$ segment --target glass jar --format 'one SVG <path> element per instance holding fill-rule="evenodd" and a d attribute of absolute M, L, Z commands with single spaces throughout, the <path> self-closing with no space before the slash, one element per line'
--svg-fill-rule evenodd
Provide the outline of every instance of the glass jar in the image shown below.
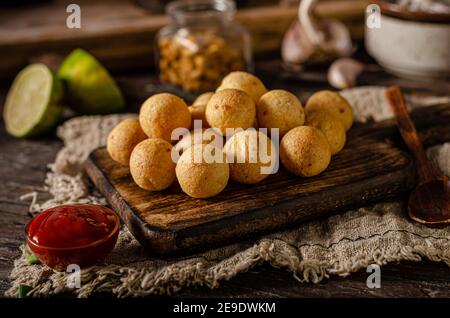
<path fill-rule="evenodd" d="M 222 78 L 232 71 L 244 70 L 251 71 L 253 67 L 250 37 L 248 31 L 233 20 L 236 9 L 233 0 L 178 0 L 168 4 L 165 11 L 170 18 L 171 23 L 160 30 L 156 39 L 156 59 L 159 72 L 160 81 L 177 86 L 186 91 L 198 93 L 215 90 L 221 82 Z"/>

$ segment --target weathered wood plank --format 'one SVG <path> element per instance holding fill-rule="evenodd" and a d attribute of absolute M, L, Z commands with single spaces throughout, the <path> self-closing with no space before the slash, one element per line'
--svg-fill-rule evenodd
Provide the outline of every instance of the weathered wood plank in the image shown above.
<path fill-rule="evenodd" d="M 421 263 L 413 262 L 407 262 L 400 264 L 389 264 L 381 268 L 381 289 L 371 289 L 367 287 L 366 281 L 369 274 L 362 270 L 347 277 L 333 277 L 318 284 L 306 283 L 300 283 L 293 278 L 292 274 L 280 269 L 274 269 L 266 265 L 243 274 L 227 282 L 222 282 L 219 288 L 211 291 L 208 287 L 196 288 L 190 288 L 181 292 L 177 297 L 256 297 L 267 298 L 286 297 L 290 298 L 301 297 L 309 298 L 320 297 L 332 298 L 337 297 L 386 297 L 390 298 L 407 297 L 417 298 L 432 297 L 450 297 L 450 269 L 444 263 L 434 263 L 426 261 Z"/>
<path fill-rule="evenodd" d="M 140 6 L 134 1 L 111 0 L 107 1 L 95 1 L 81 0 L 77 2 L 81 9 L 82 27 L 78 29 L 69 29 L 66 25 L 66 8 L 70 1 L 60 0 L 32 6 L 5 7 L 0 12 L 0 79 L 11 77 L 34 57 L 50 52 L 64 55 L 76 47 L 82 47 L 89 50 L 111 70 L 149 69 L 153 67 L 153 43 L 156 32 L 168 23 L 168 18 L 160 12 L 152 11 Z M 295 7 L 280 6 L 275 0 L 271 3 L 261 6 L 239 9 L 235 19 L 246 26 L 252 35 L 254 53 L 278 52 L 283 35 L 298 13 Z M 333 1 L 321 2 L 316 10 L 319 17 L 336 17 L 347 23 L 355 38 L 361 39 L 363 32 L 363 19 L 366 1 L 342 0 L 338 6 Z"/>
<path fill-rule="evenodd" d="M 37 140 L 26 140 L 14 138 L 6 134 L 2 120 L 0 124 L 0 231 L 0 296 L 3 296 L 4 292 L 9 286 L 8 278 L 14 261 L 21 253 L 19 248 L 24 242 L 24 229 L 26 224 L 30 219 L 28 212 L 29 202 L 19 200 L 20 196 L 24 194 L 35 190 L 41 188 L 47 171 L 46 165 L 54 160 L 55 155 L 62 143 L 53 137 L 49 137 Z M 0 91 L 0 105 L 3 105 L 4 91 Z"/>

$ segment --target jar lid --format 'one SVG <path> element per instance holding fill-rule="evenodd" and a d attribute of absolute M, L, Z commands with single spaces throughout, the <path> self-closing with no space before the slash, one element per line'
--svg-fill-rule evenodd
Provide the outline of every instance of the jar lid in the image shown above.
<path fill-rule="evenodd" d="M 175 21 L 183 23 L 189 21 L 202 21 L 207 19 L 220 17 L 224 19 L 231 19 L 236 11 L 236 7 L 234 1 L 230 0 L 178 0 L 169 3 L 166 7 L 166 14 L 173 18 Z"/>

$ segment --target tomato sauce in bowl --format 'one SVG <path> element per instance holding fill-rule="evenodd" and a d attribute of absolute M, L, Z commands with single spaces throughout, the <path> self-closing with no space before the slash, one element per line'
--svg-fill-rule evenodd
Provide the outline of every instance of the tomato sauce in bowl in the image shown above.
<path fill-rule="evenodd" d="M 64 270 L 70 264 L 76 264 L 82 267 L 89 266 L 101 261 L 109 254 L 116 244 L 120 226 L 120 221 L 117 215 L 111 210 L 105 207 L 99 205 L 85 204 L 75 204 L 73 205 L 63 205 L 49 209 L 39 214 L 30 221 L 26 227 L 27 243 L 30 249 L 41 262 L 55 269 Z"/>

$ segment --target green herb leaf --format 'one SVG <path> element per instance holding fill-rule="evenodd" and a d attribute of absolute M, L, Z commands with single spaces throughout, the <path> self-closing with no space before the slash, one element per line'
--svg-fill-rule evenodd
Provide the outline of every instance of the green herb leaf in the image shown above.
<path fill-rule="evenodd" d="M 30 254 L 32 255 L 27 256 L 26 260 L 29 265 L 39 264 L 41 263 L 34 254 Z"/>
<path fill-rule="evenodd" d="M 19 298 L 26 298 L 28 293 L 33 289 L 31 286 L 23 284 L 21 284 L 20 283 L 18 292 L 19 294 Z"/>

